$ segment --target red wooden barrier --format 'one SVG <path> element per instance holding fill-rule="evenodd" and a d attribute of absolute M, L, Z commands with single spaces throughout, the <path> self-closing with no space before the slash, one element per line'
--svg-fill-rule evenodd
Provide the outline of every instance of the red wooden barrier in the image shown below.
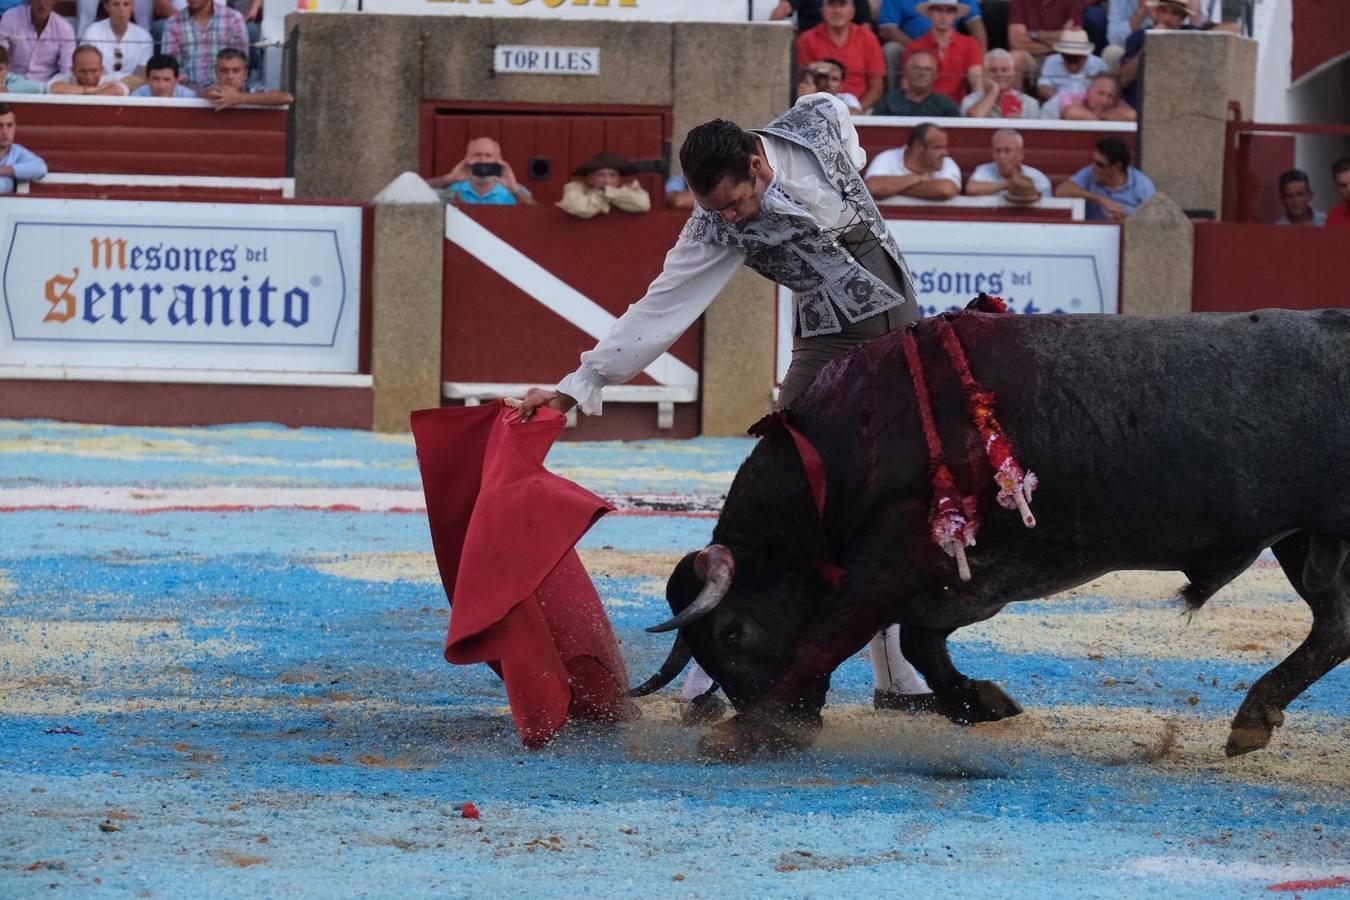
<path fill-rule="evenodd" d="M 1350 230 L 1221 222 L 1198 222 L 1195 226 L 1195 260 L 1192 297 L 1193 311 L 1241 311 L 1272 307 L 1306 309 L 1350 305 L 1350 295 L 1344 288 L 1350 281 Z"/>
<path fill-rule="evenodd" d="M 24 95 L 6 95 L 6 101 L 16 106 L 20 142 L 44 158 L 52 172 L 258 177 L 285 177 L 287 173 L 287 133 L 289 114 L 285 109 L 233 109 L 222 113 L 206 106 L 151 105 L 140 103 L 67 103 L 25 101 Z"/>
<path fill-rule="evenodd" d="M 446 382 L 552 384 L 577 368 L 580 353 L 594 346 L 596 339 L 506 279 L 496 262 L 479 259 L 448 240 L 445 246 L 442 371 Z M 583 222 L 552 207 L 466 207 L 461 208 L 469 217 L 616 317 L 642 296 L 662 267 L 666 251 L 673 245 L 689 213 L 657 209 L 640 215 L 616 213 Z M 568 430 L 568 438 L 599 439 L 643 436 L 690 437 L 699 433 L 697 403 L 677 403 L 674 429 L 657 431 L 655 406 L 647 403 L 607 403 L 603 417 L 580 419 L 578 428 Z M 702 350 L 701 320 L 670 349 L 675 358 L 698 369 Z M 631 384 L 655 384 L 645 374 Z"/>

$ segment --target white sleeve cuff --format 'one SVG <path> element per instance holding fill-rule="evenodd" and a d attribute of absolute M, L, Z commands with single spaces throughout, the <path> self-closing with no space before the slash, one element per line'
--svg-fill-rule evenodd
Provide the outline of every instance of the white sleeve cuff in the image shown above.
<path fill-rule="evenodd" d="M 561 380 L 556 386 L 556 390 L 575 399 L 579 408 L 586 414 L 594 416 L 602 414 L 601 390 L 607 383 L 603 376 L 593 368 L 584 365 L 575 372 Z"/>

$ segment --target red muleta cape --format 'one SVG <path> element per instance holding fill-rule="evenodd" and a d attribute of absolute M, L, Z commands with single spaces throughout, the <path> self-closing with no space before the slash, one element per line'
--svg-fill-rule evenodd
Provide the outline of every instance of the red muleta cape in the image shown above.
<path fill-rule="evenodd" d="M 628 678 L 612 627 L 574 545 L 611 506 L 596 495 L 542 467 L 546 454 L 565 424 L 565 416 L 543 408 L 528 422 L 521 422 L 516 412 L 499 401 L 485 406 L 419 410 L 411 418 L 437 564 L 452 610 L 444 656 L 453 664 L 489 663 L 503 680 L 521 741 L 529 747 L 540 747 L 561 731 L 569 717 L 614 721 L 636 718 L 637 708 L 627 696 Z"/>

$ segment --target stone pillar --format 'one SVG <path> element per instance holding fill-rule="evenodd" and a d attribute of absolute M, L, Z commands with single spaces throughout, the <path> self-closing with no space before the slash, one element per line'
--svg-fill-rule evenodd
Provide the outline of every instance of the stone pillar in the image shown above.
<path fill-rule="evenodd" d="M 702 381 L 702 434 L 710 436 L 744 436 L 747 428 L 772 409 L 776 337 L 776 287 L 750 269 L 743 269 L 732 280 L 705 313 L 704 322 Z"/>
<path fill-rule="evenodd" d="M 1178 204 L 1161 191 L 1145 202 L 1126 221 L 1123 227 L 1121 311 L 1128 314 L 1174 314 L 1191 312 L 1194 262 L 1194 225 Z"/>
<path fill-rule="evenodd" d="M 293 73 L 287 84 L 296 97 L 290 129 L 297 197 L 369 199 L 399 173 L 419 167 L 419 106 L 423 64 L 421 27 L 424 17 L 412 16 L 305 12 L 287 16 L 289 67 Z"/>
<path fill-rule="evenodd" d="M 408 430 L 411 411 L 440 405 L 443 271 L 445 219 L 443 207 L 436 193 L 416 173 L 404 172 L 375 197 L 372 290 L 373 305 L 371 351 L 374 399 L 373 428 L 385 432 Z"/>
<path fill-rule="evenodd" d="M 1143 107 L 1139 133 L 1142 146 L 1141 168 L 1153 179 L 1159 190 L 1170 195 L 1182 209 L 1212 211 L 1217 217 L 1222 209 L 1225 128 L 1230 100 L 1239 102 L 1245 117 L 1254 114 L 1258 42 L 1230 33 L 1189 31 L 1149 32 L 1145 41 L 1143 72 Z"/>

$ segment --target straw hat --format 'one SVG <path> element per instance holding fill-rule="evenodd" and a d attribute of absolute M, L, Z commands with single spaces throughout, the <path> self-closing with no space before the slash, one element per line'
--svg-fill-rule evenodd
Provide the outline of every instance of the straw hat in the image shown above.
<path fill-rule="evenodd" d="M 928 9 L 933 6 L 955 7 L 957 11 L 957 18 L 964 18 L 972 12 L 971 7 L 965 3 L 946 0 L 927 0 L 916 7 L 916 11 L 921 15 L 929 15 Z"/>
<path fill-rule="evenodd" d="M 636 166 L 625 158 L 616 153 L 608 152 L 603 152 L 593 156 L 581 164 L 572 174 L 577 177 L 585 177 L 601 169 L 613 169 L 623 176 L 634 175 L 638 172 Z"/>
<path fill-rule="evenodd" d="M 1054 51 L 1063 55 L 1072 56 L 1087 56 L 1092 54 L 1095 48 L 1085 30 L 1079 29 L 1066 29 L 1061 34 L 1060 38 L 1053 46 Z"/>
<path fill-rule="evenodd" d="M 1165 6 L 1175 7 L 1189 16 L 1190 10 L 1189 4 L 1184 0 L 1147 0 L 1146 7 L 1153 9 Z"/>
<path fill-rule="evenodd" d="M 1019 204 L 1032 204 L 1038 202 L 1041 197 L 1041 193 L 1034 185 L 1031 179 L 1018 171 L 1007 180 L 1008 186 L 1005 192 L 1005 197 L 1009 202 Z"/>

